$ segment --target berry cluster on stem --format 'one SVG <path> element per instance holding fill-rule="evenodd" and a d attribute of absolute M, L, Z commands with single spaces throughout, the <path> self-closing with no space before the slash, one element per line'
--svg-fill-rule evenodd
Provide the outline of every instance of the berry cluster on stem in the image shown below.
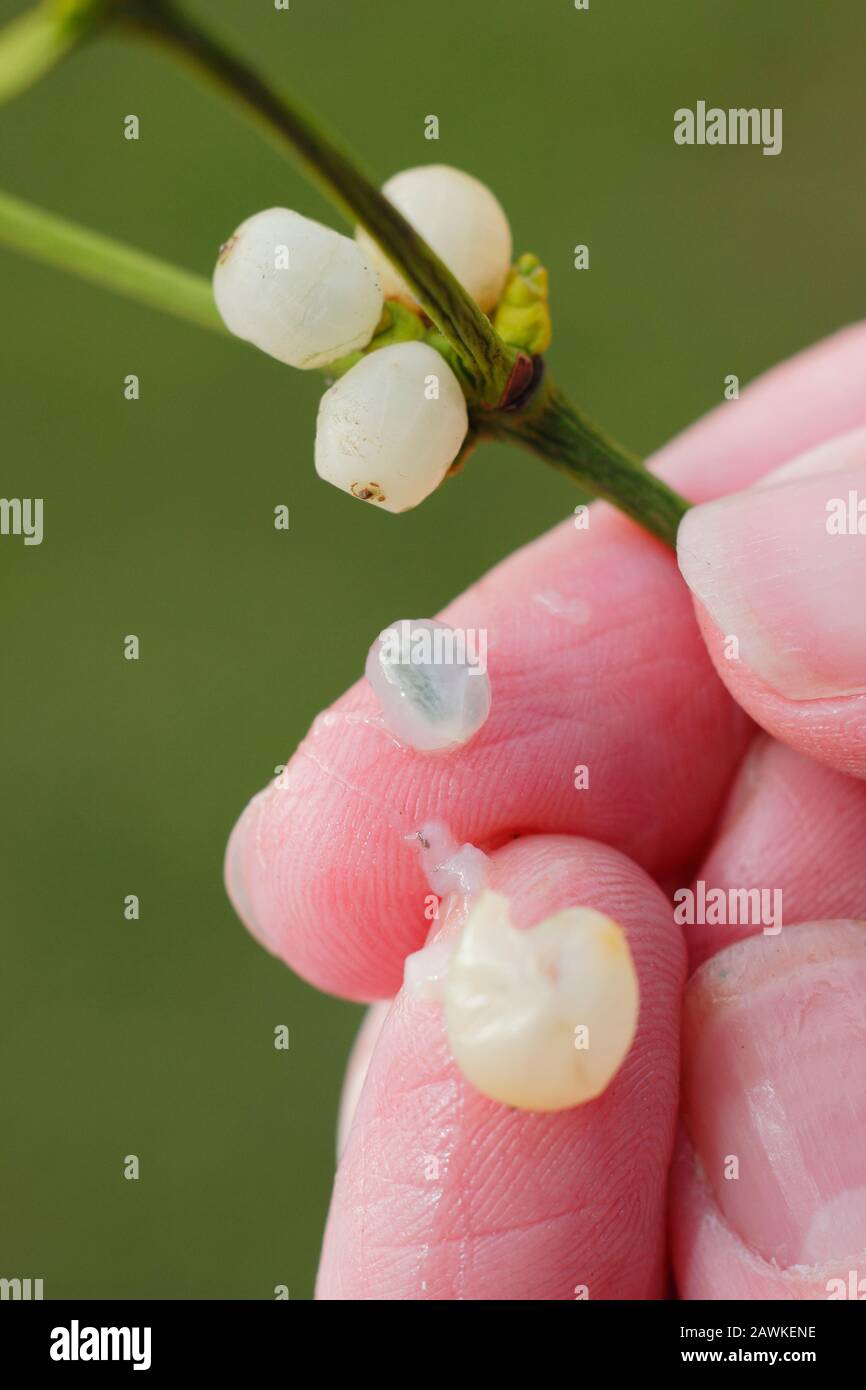
<path fill-rule="evenodd" d="M 549 335 L 546 313 L 546 275 L 533 256 L 519 258 L 491 318 L 470 292 L 397 205 L 317 123 L 234 52 L 231 46 L 199 24 L 170 0 L 43 0 L 0 33 L 0 101 L 18 93 L 81 43 L 114 26 L 154 41 L 238 106 L 269 139 L 298 158 L 310 177 L 349 220 L 359 224 L 433 327 L 425 341 L 451 365 L 466 399 L 469 430 L 458 463 L 477 439 L 494 436 L 516 442 L 565 472 L 583 493 L 606 498 L 670 546 L 688 503 L 588 420 L 546 373 L 541 355 Z M 217 326 L 202 296 L 203 280 L 0 194 L 0 241 L 208 326 Z M 399 312 L 396 299 L 390 302 L 392 315 Z"/>

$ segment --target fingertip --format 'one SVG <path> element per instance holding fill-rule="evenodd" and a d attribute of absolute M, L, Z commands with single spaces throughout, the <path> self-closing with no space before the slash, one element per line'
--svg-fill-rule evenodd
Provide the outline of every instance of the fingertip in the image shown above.
<path fill-rule="evenodd" d="M 230 832 L 224 856 L 223 874 L 226 893 L 239 919 L 255 939 L 271 953 L 276 953 L 276 947 L 270 935 L 260 924 L 254 910 L 250 890 L 250 877 L 248 867 L 248 855 L 253 841 L 255 821 L 264 792 L 259 792 L 248 804 Z"/>
<path fill-rule="evenodd" d="M 860 429 L 802 455 L 762 479 L 759 486 L 689 509 L 678 530 L 677 554 L 680 570 L 692 593 L 698 621 L 718 673 L 734 697 L 769 733 L 845 771 L 866 776 L 866 505 L 866 430 Z"/>
<path fill-rule="evenodd" d="M 482 1300 L 549 1300 L 663 1297 L 666 1285 L 664 1204 L 678 1090 L 678 1024 L 685 951 L 666 899 L 642 870 L 613 849 L 563 836 L 530 836 L 512 842 L 493 853 L 492 881 L 513 900 L 517 924 L 527 927 L 553 911 L 582 903 L 620 922 L 636 964 L 643 1001 L 637 1036 L 620 1070 L 600 1097 L 571 1109 L 539 1114 L 489 1100 L 468 1083 L 451 1057 L 441 1006 L 424 994 L 401 990 L 379 1036 L 339 1168 L 328 1223 L 317 1290 L 319 1299 Z"/>
<path fill-rule="evenodd" d="M 786 928 L 778 937 L 750 937 L 718 953 L 695 973 L 687 986 L 683 1015 L 683 1120 L 691 1152 L 681 1147 L 673 1193 L 674 1251 L 680 1291 L 685 1297 L 828 1297 L 828 1281 L 863 1262 L 866 1249 L 866 1112 L 861 1083 L 866 1054 L 862 1001 L 866 986 L 866 926 L 858 921 L 811 922 Z M 712 1265 L 715 1292 L 707 1292 Z"/>
<path fill-rule="evenodd" d="M 670 1248 L 676 1291 L 682 1301 L 811 1301 L 828 1298 L 828 1281 L 841 1275 L 841 1268 L 784 1270 L 761 1258 L 729 1226 L 718 1209 L 684 1126 L 678 1129 L 670 1180 Z"/>
<path fill-rule="evenodd" d="M 699 599 L 695 598 L 695 616 L 710 657 L 721 680 L 741 709 L 767 733 L 791 749 L 851 777 L 866 778 L 866 693 L 834 698 L 792 700 L 779 693 L 752 671 L 740 656 L 733 634 L 723 632 L 716 624 Z"/>

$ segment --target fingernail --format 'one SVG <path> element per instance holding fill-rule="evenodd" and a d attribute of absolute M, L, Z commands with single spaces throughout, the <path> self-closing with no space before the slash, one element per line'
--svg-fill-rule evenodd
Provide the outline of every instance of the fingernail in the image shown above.
<path fill-rule="evenodd" d="M 778 483 L 770 475 L 761 486 L 689 510 L 678 530 L 678 560 L 684 579 L 725 638 L 727 659 L 743 662 L 761 680 L 791 701 L 838 697 L 866 692 L 866 439 L 850 435 L 783 469 Z"/>
<path fill-rule="evenodd" d="M 836 922 L 787 927 L 778 938 L 752 937 L 724 950 L 697 970 L 687 988 L 683 1030 L 685 1121 L 707 1181 L 727 1222 L 755 1252 L 784 1268 L 800 1265 L 818 1266 L 861 1254 L 866 1248 L 866 1034 L 866 923 Z"/>

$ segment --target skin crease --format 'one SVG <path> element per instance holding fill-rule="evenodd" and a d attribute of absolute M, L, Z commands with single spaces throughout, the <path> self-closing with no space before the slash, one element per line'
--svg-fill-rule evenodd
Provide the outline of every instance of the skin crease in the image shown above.
<path fill-rule="evenodd" d="M 866 1188 L 864 1112 L 832 1085 L 857 1029 L 809 1050 L 809 1095 L 827 1092 L 820 1111 L 795 1116 L 796 1029 L 767 1037 L 765 1018 L 784 1020 L 789 997 L 806 1038 L 824 1036 L 825 1001 L 835 997 L 849 1019 L 859 984 L 864 899 L 863 786 L 847 774 L 860 768 L 862 697 L 786 705 L 783 748 L 758 735 L 711 669 L 690 597 L 668 552 L 605 506 L 595 506 L 586 533 L 565 525 L 508 559 L 446 611 L 444 621 L 490 629 L 491 718 L 475 742 L 440 761 L 392 748 L 374 726 L 345 719 L 376 712 L 366 690 L 355 686 L 313 730 L 289 766 L 285 789 L 269 788 L 244 812 L 227 850 L 227 880 L 233 903 L 257 937 L 313 983 L 353 998 L 385 997 L 399 990 L 403 958 L 423 942 L 426 882 L 404 836 L 431 818 L 446 821 L 456 837 L 489 847 L 526 835 L 494 854 L 497 863 L 553 845 L 556 859 L 615 853 L 619 884 L 595 867 L 571 890 L 616 919 L 622 882 L 638 882 L 654 932 L 657 965 L 643 976 L 640 1034 L 619 1075 L 598 1102 L 557 1116 L 523 1116 L 525 1127 L 466 1087 L 450 1066 L 435 1008 L 402 999 L 388 1012 L 366 1068 L 357 1061 L 351 1084 L 360 1095 L 353 1121 L 349 1086 L 344 1119 L 348 1132 L 328 1225 L 318 1296 L 329 1298 L 565 1298 L 584 1283 L 593 1297 L 663 1297 L 666 1223 L 678 1291 L 685 1298 L 826 1297 L 827 1270 L 866 1264 L 848 1242 L 860 1236 L 859 1191 Z M 700 973 L 688 988 L 683 1073 L 700 1078 L 684 1110 L 667 1211 L 658 1197 L 657 1174 L 667 1172 L 672 1116 L 667 1087 L 677 1068 L 677 950 L 645 873 L 684 886 L 696 874 L 721 885 L 782 887 L 785 926 L 779 939 L 755 935 L 731 947 L 731 928 L 679 928 L 696 965 L 724 947 L 734 951 L 743 989 L 733 1027 L 754 1036 L 748 1083 L 786 1098 L 793 1136 L 820 1122 L 824 1150 L 791 1141 L 778 1168 L 795 1205 L 819 1190 L 821 1211 L 799 1210 L 797 1230 L 773 1231 L 764 1217 L 785 1207 L 754 1176 L 776 1170 L 735 1100 L 743 1082 L 724 1046 L 707 1049 L 702 1038 L 725 1003 Z M 653 466 L 696 501 L 743 487 L 822 441 L 866 425 L 866 328 L 858 325 L 778 368 L 667 447 Z M 720 1124 L 710 1108 L 717 1094 L 723 1152 L 748 1158 L 735 1201 L 694 1154 Z M 553 590 L 588 607 L 585 623 L 567 622 L 533 598 Z M 411 1154 L 456 1154 L 435 1182 L 409 1166 Z M 820 950 L 821 918 L 849 917 L 838 953 Z M 774 702 L 754 689 L 744 699 L 751 715 L 775 734 Z M 590 791 L 575 791 L 572 770 L 581 762 L 590 768 Z M 800 1247 L 821 1252 L 817 1264 L 793 1259 Z"/>

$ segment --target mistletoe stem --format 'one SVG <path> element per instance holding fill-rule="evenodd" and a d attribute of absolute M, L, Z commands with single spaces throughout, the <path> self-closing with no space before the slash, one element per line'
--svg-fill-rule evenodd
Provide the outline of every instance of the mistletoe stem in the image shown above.
<path fill-rule="evenodd" d="M 101 26 L 105 18 L 111 0 L 41 0 L 33 8 L 9 22 L 0 33 L 0 104 L 15 97 L 43 76 Z"/>
<path fill-rule="evenodd" d="M 580 488 L 615 505 L 666 544 L 675 547 L 678 525 L 690 504 L 644 467 L 640 460 L 608 436 L 585 417 L 553 382 L 545 380 L 537 398 L 526 411 L 517 413 L 497 412 L 489 425 L 493 436 L 512 440 L 544 459 L 563 472 Z"/>
<path fill-rule="evenodd" d="M 92 282 L 185 320 L 218 332 L 227 333 L 216 309 L 209 281 L 149 254 L 36 207 L 0 191 L 0 243 L 31 258 L 74 273 Z"/>

